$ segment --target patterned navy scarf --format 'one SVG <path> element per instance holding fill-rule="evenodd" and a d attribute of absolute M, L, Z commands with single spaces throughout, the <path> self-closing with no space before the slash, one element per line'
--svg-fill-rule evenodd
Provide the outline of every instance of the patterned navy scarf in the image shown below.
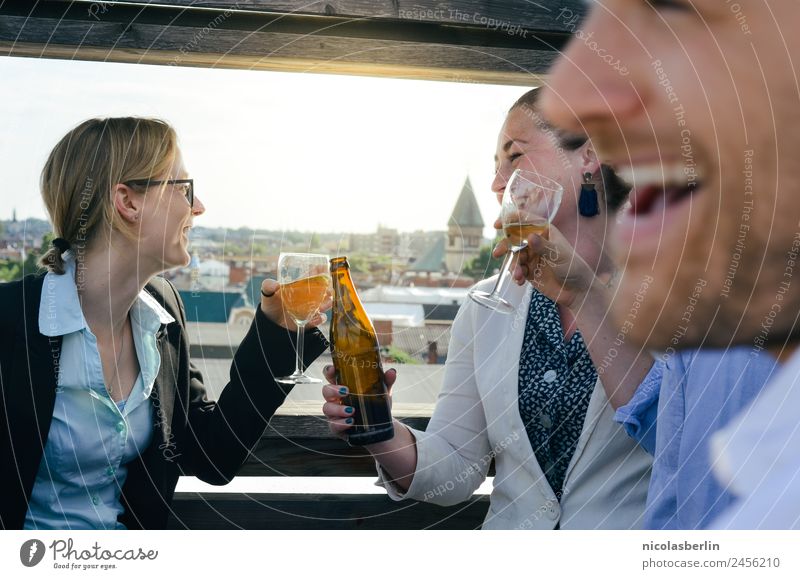
<path fill-rule="evenodd" d="M 528 313 L 519 366 L 519 408 L 533 451 L 552 489 L 560 501 L 566 471 L 573 455 L 583 428 L 588 405 L 597 380 L 597 374 L 582 337 L 577 328 L 569 341 L 565 342 L 559 312 L 554 302 L 534 289 Z"/>

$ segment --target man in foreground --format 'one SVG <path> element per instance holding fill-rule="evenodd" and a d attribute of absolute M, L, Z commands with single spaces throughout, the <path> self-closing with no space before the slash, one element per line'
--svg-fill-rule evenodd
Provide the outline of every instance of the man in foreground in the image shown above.
<path fill-rule="evenodd" d="M 800 202 L 796 201 L 800 170 L 796 154 L 800 147 L 800 89 L 792 60 L 800 56 L 800 42 L 788 26 L 800 16 L 796 3 L 743 0 L 734 5 L 716 0 L 668 0 L 660 1 L 604 0 L 593 3 L 583 27 L 595 43 L 573 42 L 553 70 L 541 105 L 544 117 L 569 132 L 589 134 L 602 161 L 612 164 L 633 186 L 630 209 L 623 216 L 614 235 L 617 261 L 622 270 L 612 308 L 620 325 L 629 320 L 623 338 L 666 353 L 688 348 L 726 348 L 736 345 L 750 347 L 754 357 L 767 350 L 784 364 L 754 404 L 713 437 L 711 462 L 719 480 L 740 499 L 713 524 L 725 528 L 797 528 L 800 521 L 800 434 L 796 413 L 800 403 L 797 315 L 800 311 L 800 260 Z M 601 61 L 592 46 L 622 58 L 629 74 L 624 75 Z M 634 304 L 637 314 L 634 321 L 627 319 Z"/>

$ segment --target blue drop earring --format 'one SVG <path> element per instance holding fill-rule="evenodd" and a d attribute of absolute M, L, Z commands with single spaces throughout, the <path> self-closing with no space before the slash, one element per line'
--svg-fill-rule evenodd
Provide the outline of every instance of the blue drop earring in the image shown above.
<path fill-rule="evenodd" d="M 599 206 L 597 192 L 595 188 L 595 184 L 591 181 L 592 174 L 587 172 L 583 174 L 583 181 L 581 188 L 578 205 L 580 215 L 586 217 L 592 217 L 599 214 Z"/>

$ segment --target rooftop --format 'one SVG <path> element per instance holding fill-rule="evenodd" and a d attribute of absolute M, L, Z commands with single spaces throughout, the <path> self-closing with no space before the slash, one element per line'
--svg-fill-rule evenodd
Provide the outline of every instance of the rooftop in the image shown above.
<path fill-rule="evenodd" d="M 468 288 L 417 287 L 391 286 L 381 285 L 361 292 L 361 301 L 415 304 L 444 305 L 461 305 L 467 297 Z"/>
<path fill-rule="evenodd" d="M 413 263 L 409 268 L 409 271 L 426 272 L 442 272 L 447 270 L 445 258 L 445 240 L 444 236 L 440 236 L 430 247 L 424 255 Z"/>
<path fill-rule="evenodd" d="M 471 228 L 476 227 L 483 228 L 484 224 L 478 203 L 475 197 L 469 177 L 467 177 L 462 188 L 462 190 L 449 220 L 448 225 L 462 228 Z"/>

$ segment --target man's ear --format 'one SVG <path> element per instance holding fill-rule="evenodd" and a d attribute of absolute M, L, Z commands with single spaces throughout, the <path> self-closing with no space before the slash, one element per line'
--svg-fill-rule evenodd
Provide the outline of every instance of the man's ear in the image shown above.
<path fill-rule="evenodd" d="M 115 212 L 127 223 L 136 223 L 141 217 L 142 207 L 144 200 L 144 196 L 136 193 L 129 186 L 122 184 L 116 184 L 112 190 L 112 200 Z"/>

